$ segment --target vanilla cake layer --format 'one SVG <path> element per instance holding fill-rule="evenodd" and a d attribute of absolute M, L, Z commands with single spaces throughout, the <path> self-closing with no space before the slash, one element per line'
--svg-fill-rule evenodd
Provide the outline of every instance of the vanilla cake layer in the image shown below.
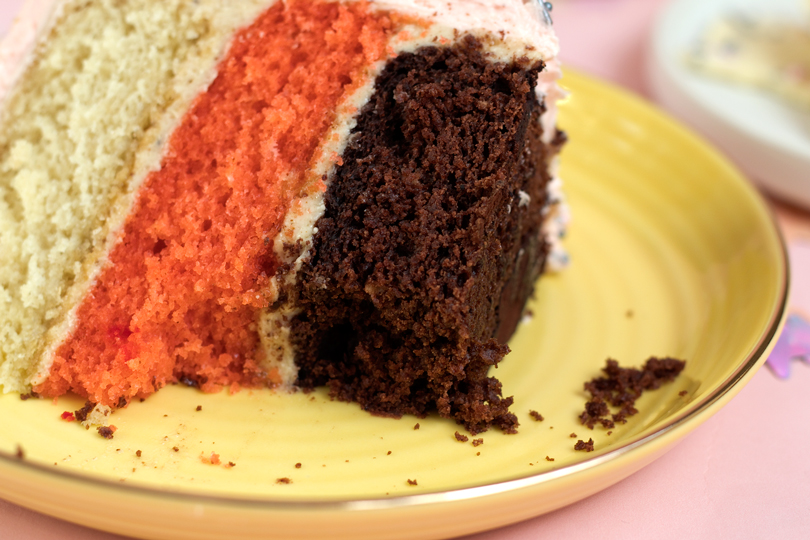
<path fill-rule="evenodd" d="M 485 373 L 506 354 L 505 343 L 557 237 L 562 208 L 554 191 L 554 160 L 563 140 L 554 126 L 557 87 L 556 40 L 538 3 L 517 1 L 397 2 L 223 2 L 51 2 L 49 16 L 40 18 L 35 44 L 0 71 L 10 82 L 0 110 L 0 243 L 9 256 L 0 267 L 0 294 L 8 309 L 0 313 L 0 383 L 4 390 L 55 396 L 74 391 L 103 406 L 122 406 L 169 383 L 184 382 L 212 392 L 226 386 L 330 385 L 338 398 L 355 400 L 375 412 L 425 414 L 435 409 L 477 431 L 494 424 L 509 431 L 516 425 L 497 382 Z M 443 281 L 461 285 L 415 303 L 408 316 L 437 320 L 429 333 L 404 339 L 398 328 L 409 323 L 373 285 L 383 272 L 389 293 L 415 296 L 383 267 L 363 277 L 356 266 L 318 267 L 335 240 L 330 228 L 343 219 L 342 231 L 363 220 L 365 211 L 346 204 L 346 185 L 364 185 L 369 194 L 382 173 L 387 194 L 418 199 L 399 168 L 404 162 L 420 178 L 419 189 L 434 197 L 468 183 L 471 204 L 456 204 L 464 191 L 450 195 L 455 212 L 430 226 L 457 231 L 440 241 L 465 242 L 463 255 L 432 261 Z M 386 394 L 387 382 L 377 374 L 383 371 L 414 372 L 396 383 L 399 404 L 347 390 L 349 378 L 380 381 L 375 396 Z M 422 235 L 408 211 L 386 225 L 389 243 L 415 245 Z M 340 257 L 348 261 L 383 239 L 342 239 Z M 381 316 L 392 322 L 370 329 L 351 316 L 335 319 L 335 309 Z M 451 352 L 429 365 L 414 350 L 413 338 L 431 350 L 438 343 Z M 438 146 L 424 138 L 427 129 L 446 142 L 453 163 L 430 161 Z M 340 358 L 319 346 L 340 334 Z M 487 265 L 486 277 L 476 277 L 464 264 Z M 373 155 L 380 171 L 353 167 Z M 425 158 L 421 164 L 391 156 L 416 152 Z M 433 91 L 453 106 L 441 111 Z M 479 220 L 481 212 L 510 226 Z M 497 242 L 486 242 L 487 232 L 498 229 Z M 474 125 L 485 131 L 463 134 L 463 127 Z M 362 357 L 367 367 L 344 369 Z M 391 208 L 380 198 L 375 209 Z M 478 311 L 486 322 L 467 316 Z M 376 225 L 364 224 L 374 238 Z M 434 71 L 431 81 L 418 74 Z"/>

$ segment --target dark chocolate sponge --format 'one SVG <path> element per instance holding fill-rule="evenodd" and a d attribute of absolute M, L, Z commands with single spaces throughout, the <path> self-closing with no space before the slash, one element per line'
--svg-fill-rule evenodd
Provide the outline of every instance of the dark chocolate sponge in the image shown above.
<path fill-rule="evenodd" d="M 382 415 L 413 414 L 422 417 L 433 410 L 464 425 L 473 435 L 493 425 L 513 433 L 519 422 L 508 409 L 513 399 L 501 397 L 501 382 L 487 374 L 509 351 L 506 342 L 514 331 L 549 251 L 540 231 L 547 199 L 548 162 L 565 139 L 558 135 L 552 145 L 542 144 L 539 117 L 544 109 L 533 90 L 543 63 L 492 63 L 472 36 L 449 48 L 427 47 L 391 60 L 376 83 L 375 94 L 363 110 L 326 195 L 326 213 L 319 219 L 313 247 L 293 289 L 285 292 L 302 309 L 292 323 L 291 339 L 297 350 L 298 385 L 305 389 L 327 384 L 334 398 L 358 402 L 364 409 Z"/>

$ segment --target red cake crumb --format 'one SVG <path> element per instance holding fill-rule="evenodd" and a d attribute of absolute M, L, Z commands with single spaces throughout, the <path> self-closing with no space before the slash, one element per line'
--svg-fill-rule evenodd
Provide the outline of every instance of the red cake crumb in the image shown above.
<path fill-rule="evenodd" d="M 232 468 L 236 466 L 236 463 L 229 461 L 227 465 L 224 465 L 225 468 Z"/>
<path fill-rule="evenodd" d="M 212 452 L 208 458 L 205 454 L 201 452 L 200 459 L 204 464 L 218 465 L 221 463 L 219 454 Z"/>
<path fill-rule="evenodd" d="M 456 431 L 454 435 L 455 439 L 460 442 L 466 442 L 470 439 L 468 437 Z"/>
<path fill-rule="evenodd" d="M 540 422 L 544 420 L 544 417 L 538 412 L 534 410 L 530 410 L 529 413 L 530 417 L 534 419 L 536 421 Z"/>
<path fill-rule="evenodd" d="M 597 423 L 608 429 L 614 428 L 616 423 L 626 423 L 628 417 L 639 412 L 633 405 L 644 391 L 657 389 L 664 383 L 673 381 L 685 367 L 685 361 L 669 358 L 662 359 L 650 357 L 641 370 L 634 368 L 621 368 L 616 360 L 608 359 L 604 370 L 605 376 L 592 379 L 584 385 L 585 390 L 590 393 L 591 399 L 586 403 L 584 412 L 580 416 L 581 423 L 592 430 Z M 618 412 L 612 413 L 610 407 L 617 408 Z"/>
<path fill-rule="evenodd" d="M 76 420 L 76 418 L 73 412 L 68 411 L 64 411 L 61 415 L 60 418 L 65 421 L 70 422 L 72 422 Z"/>
<path fill-rule="evenodd" d="M 588 442 L 583 442 L 585 441 L 580 440 L 575 444 L 574 449 L 578 451 L 583 451 L 590 452 L 594 451 L 594 442 L 591 437 Z"/>

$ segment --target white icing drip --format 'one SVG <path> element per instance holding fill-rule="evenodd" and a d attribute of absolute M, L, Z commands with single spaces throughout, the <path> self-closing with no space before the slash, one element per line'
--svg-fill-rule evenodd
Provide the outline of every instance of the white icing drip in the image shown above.
<path fill-rule="evenodd" d="M 519 198 L 519 207 L 526 207 L 530 204 L 531 200 L 531 196 L 527 193 L 526 192 L 521 190 L 518 194 Z"/>
<path fill-rule="evenodd" d="M 556 134 L 556 129 L 558 110 L 558 101 L 566 96 L 566 92 L 556 82 L 563 76 L 558 58 L 554 58 L 546 62 L 546 68 L 539 74 L 536 90 L 540 103 L 545 102 L 546 108 L 545 112 L 541 115 L 540 120 L 543 129 L 542 140 L 545 144 L 550 144 L 553 140 Z"/>
<path fill-rule="evenodd" d="M 548 205 L 544 222 L 541 229 L 541 233 L 549 244 L 550 248 L 546 264 L 547 271 L 554 273 L 565 269 L 569 264 L 569 256 L 562 243 L 564 237 L 571 218 L 570 209 L 562 189 L 563 182 L 556 175 L 559 159 L 555 157 L 550 168 L 553 176 L 548 186 Z"/>

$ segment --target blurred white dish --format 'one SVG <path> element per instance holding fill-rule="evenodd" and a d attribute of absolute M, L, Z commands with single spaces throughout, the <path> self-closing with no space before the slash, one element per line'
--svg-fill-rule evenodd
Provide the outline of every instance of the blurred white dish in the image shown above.
<path fill-rule="evenodd" d="M 676 0 L 663 11 L 654 28 L 648 64 L 649 85 L 657 100 L 667 109 L 703 133 L 722 149 L 764 189 L 780 198 L 810 209 L 810 113 L 799 110 L 760 90 L 714 80 L 693 72 L 684 64 L 684 56 L 710 24 L 727 14 L 742 13 L 753 17 L 760 16 L 779 17 L 791 22 L 808 17 L 804 0 L 712 0 Z"/>

